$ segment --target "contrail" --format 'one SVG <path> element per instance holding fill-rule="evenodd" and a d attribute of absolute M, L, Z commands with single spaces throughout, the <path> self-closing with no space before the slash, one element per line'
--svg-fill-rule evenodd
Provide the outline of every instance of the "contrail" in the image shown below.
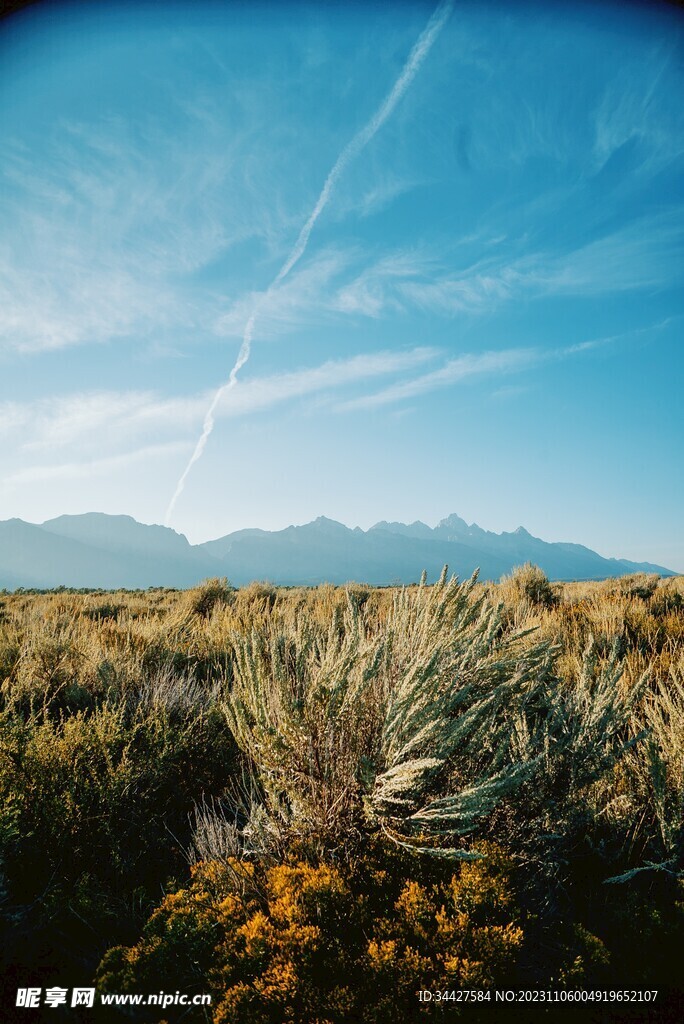
<path fill-rule="evenodd" d="M 327 204 L 340 177 L 347 167 L 372 139 L 394 110 L 416 75 L 449 17 L 453 6 L 453 0 L 441 0 L 414 46 L 396 82 L 376 112 L 343 149 L 327 177 L 317 201 L 285 262 L 272 282 L 256 301 L 254 309 L 246 323 L 238 356 L 227 381 L 218 389 L 205 415 L 202 433 L 179 480 L 166 512 L 165 523 L 169 524 L 176 503 L 183 490 L 191 468 L 201 457 L 214 427 L 216 409 L 221 400 L 236 384 L 239 371 L 249 359 L 256 321 L 266 299 L 280 284 L 301 258 L 305 251 L 313 228 Z"/>

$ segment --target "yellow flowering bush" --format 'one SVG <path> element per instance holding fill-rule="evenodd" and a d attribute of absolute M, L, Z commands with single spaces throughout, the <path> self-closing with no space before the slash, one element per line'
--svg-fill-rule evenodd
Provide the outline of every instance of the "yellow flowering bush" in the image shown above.
<path fill-rule="evenodd" d="M 151 916 L 141 941 L 134 947 L 116 947 L 108 952 L 99 968 L 98 983 L 102 989 L 116 991 L 153 991 L 168 985 L 169 978 L 187 991 L 211 989 L 214 996 L 214 1024 L 281 1024 L 288 1021 L 310 1024 L 421 1019 L 418 990 L 492 985 L 514 974 L 523 938 L 510 885 L 511 863 L 495 847 L 488 848 L 486 858 L 448 870 L 426 867 L 420 858 L 403 855 L 403 872 L 394 870 L 402 855 L 370 843 L 368 853 L 349 866 L 298 860 L 269 867 L 233 860 L 196 865 L 188 888 L 169 894 Z"/>

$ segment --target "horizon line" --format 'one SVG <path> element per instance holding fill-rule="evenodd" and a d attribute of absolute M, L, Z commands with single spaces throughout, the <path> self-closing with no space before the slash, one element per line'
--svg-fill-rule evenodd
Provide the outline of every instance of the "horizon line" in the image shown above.
<path fill-rule="evenodd" d="M 571 544 L 585 549 L 608 561 L 629 562 L 652 565 L 678 575 L 684 575 L 684 569 L 677 570 L 648 559 L 639 560 L 603 554 L 595 549 L 576 541 L 566 540 L 547 540 L 530 532 L 526 527 L 520 525 L 513 529 L 499 532 L 483 527 L 475 521 L 469 523 L 455 511 L 444 516 L 433 526 L 418 518 L 406 523 L 399 520 L 380 519 L 364 529 L 359 525 L 352 526 L 339 520 L 322 514 L 302 522 L 290 523 L 282 527 L 272 529 L 250 526 L 240 527 L 196 543 L 191 542 L 185 533 L 159 522 L 144 522 L 127 513 L 114 513 L 92 510 L 76 513 L 64 513 L 39 522 L 15 516 L 0 520 L 0 524 L 15 521 L 40 528 L 55 520 L 65 518 L 74 519 L 89 516 L 100 516 L 112 519 L 127 519 L 141 526 L 167 530 L 185 539 L 191 548 L 200 548 L 206 545 L 244 531 L 253 530 L 268 534 L 282 533 L 289 529 L 300 528 L 312 525 L 321 520 L 340 526 L 351 532 L 359 531 L 366 535 L 382 523 L 394 523 L 405 526 L 422 525 L 432 531 L 436 529 L 447 519 L 456 516 L 470 529 L 474 527 L 496 537 L 510 536 L 523 533 L 532 539 L 547 544 Z"/>

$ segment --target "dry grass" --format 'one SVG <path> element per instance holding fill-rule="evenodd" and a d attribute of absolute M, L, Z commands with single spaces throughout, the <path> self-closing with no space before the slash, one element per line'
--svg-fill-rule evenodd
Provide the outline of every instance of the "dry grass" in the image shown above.
<path fill-rule="evenodd" d="M 499 585 L 443 580 L 433 587 L 284 589 L 258 583 L 236 591 L 219 579 L 188 592 L 0 594 L 0 856 L 8 916 L 24 930 L 56 929 L 77 950 L 87 948 L 94 932 L 109 943 L 156 899 L 169 874 L 186 870 L 188 860 L 284 862 L 294 852 L 313 863 L 353 864 L 378 837 L 421 859 L 468 858 L 495 842 L 517 866 L 521 897 L 546 938 L 576 904 L 608 920 L 614 908 L 603 894 L 617 891 L 663 960 L 667 930 L 676 928 L 677 886 L 684 868 L 684 580 L 638 576 L 596 583 L 550 584 L 534 566 L 523 566 Z"/>

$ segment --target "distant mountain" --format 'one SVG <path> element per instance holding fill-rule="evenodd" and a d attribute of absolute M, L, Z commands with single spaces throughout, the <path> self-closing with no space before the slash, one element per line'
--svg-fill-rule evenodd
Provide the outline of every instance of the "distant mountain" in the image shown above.
<path fill-rule="evenodd" d="M 124 547 L 131 552 L 138 552 L 147 557 L 158 555 L 183 559 L 193 558 L 193 550 L 186 537 L 166 527 L 155 525 L 144 525 L 127 515 L 108 515 L 100 513 L 88 513 L 74 516 L 66 515 L 44 522 L 42 528 L 51 533 L 89 544 L 107 551 L 117 551 Z"/>
<path fill-rule="evenodd" d="M 458 542 L 477 550 L 491 552 L 510 561 L 515 565 L 530 561 L 542 568 L 550 579 L 597 579 L 637 572 L 654 572 L 663 575 L 673 574 L 668 570 L 650 563 L 637 563 L 626 560 L 604 558 L 589 548 L 577 544 L 560 542 L 549 543 L 533 536 L 522 526 L 509 533 L 498 534 L 483 530 L 476 524 L 469 525 L 457 515 L 453 514 L 440 522 L 432 532 L 434 536 Z"/>
<path fill-rule="evenodd" d="M 522 527 L 512 533 L 497 534 L 485 531 L 475 524 L 469 525 L 455 514 L 443 520 L 433 529 L 418 520 L 411 524 L 380 522 L 365 532 L 357 528 L 352 530 L 337 522 L 321 517 L 311 523 L 275 532 L 256 530 L 240 531 L 200 546 L 220 560 L 227 575 L 237 584 L 255 578 L 267 578 L 283 584 L 360 581 L 376 584 L 416 581 L 424 568 L 433 580 L 446 563 L 463 578 L 479 567 L 481 579 L 498 579 L 517 565 L 529 561 L 535 562 L 553 579 L 598 579 L 643 571 L 669 575 L 673 573 L 663 567 L 605 558 L 581 545 L 545 542 L 532 536 Z"/>
<path fill-rule="evenodd" d="M 406 537 L 395 532 L 353 530 L 335 521 L 320 517 L 311 523 L 270 533 L 263 531 L 242 531 L 200 546 L 219 559 L 233 583 L 242 583 L 255 578 L 264 578 L 280 583 L 314 585 L 325 581 L 339 583 L 355 580 L 380 585 L 396 582 L 416 582 L 425 568 L 431 576 L 437 576 L 446 562 L 462 575 L 470 575 L 478 566 L 484 578 L 497 578 L 509 568 L 508 563 L 494 554 L 477 552 L 458 542 Z"/>
<path fill-rule="evenodd" d="M 163 526 L 142 525 L 130 517 L 90 513 L 76 516 L 62 516 L 37 526 L 16 519 L 0 522 L 0 588 L 49 588 L 60 586 L 103 588 L 189 587 L 210 576 L 226 576 L 238 586 L 259 578 L 285 585 L 314 585 L 322 582 L 343 583 L 353 580 L 379 585 L 416 582 L 424 569 L 435 580 L 445 563 L 463 579 L 479 567 L 481 579 L 498 579 L 516 565 L 532 560 L 552 579 L 599 579 L 641 571 L 675 575 L 662 566 L 603 557 L 588 548 L 573 543 L 549 543 L 534 537 L 521 527 L 511 533 L 496 534 L 468 524 L 455 513 L 440 522 L 434 529 L 419 521 L 409 524 L 382 521 L 365 531 L 322 517 L 304 525 L 273 532 L 248 528 L 200 545 L 191 545 L 183 535 Z"/>
<path fill-rule="evenodd" d="M 65 586 L 111 589 L 118 588 L 145 588 L 152 586 L 187 587 L 210 575 L 217 575 L 215 560 L 190 545 L 185 537 L 165 527 L 144 525 L 127 516 L 111 516 L 99 513 L 60 517 L 38 526 L 15 519 L 0 523 L 0 586 L 11 590 L 18 586 L 43 588 Z"/>

